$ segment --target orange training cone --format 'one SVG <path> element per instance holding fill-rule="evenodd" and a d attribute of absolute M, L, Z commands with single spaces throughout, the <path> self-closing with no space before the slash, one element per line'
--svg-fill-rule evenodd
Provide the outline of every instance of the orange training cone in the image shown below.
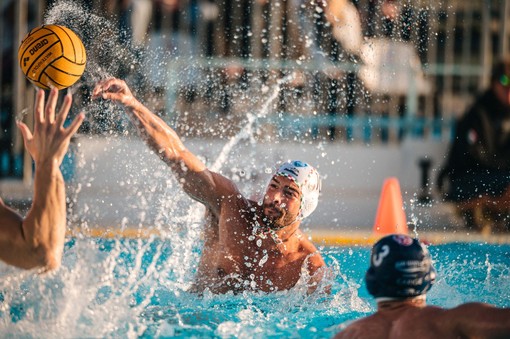
<path fill-rule="evenodd" d="M 394 177 L 391 177 L 386 179 L 383 185 L 381 196 L 379 202 L 378 208 L 373 229 L 374 234 L 379 236 L 397 233 L 398 234 L 407 234 L 408 230 L 405 213 L 403 207 L 402 196 L 398 179 Z"/>

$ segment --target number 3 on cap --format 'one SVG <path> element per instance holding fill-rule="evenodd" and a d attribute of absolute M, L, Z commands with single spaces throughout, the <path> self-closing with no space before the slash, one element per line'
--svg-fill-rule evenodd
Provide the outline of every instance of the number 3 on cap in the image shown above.
<path fill-rule="evenodd" d="M 381 251 L 378 253 L 374 254 L 372 259 L 373 263 L 374 266 L 376 267 L 380 266 L 384 258 L 389 255 L 390 250 L 388 245 L 385 245 L 381 247 Z"/>

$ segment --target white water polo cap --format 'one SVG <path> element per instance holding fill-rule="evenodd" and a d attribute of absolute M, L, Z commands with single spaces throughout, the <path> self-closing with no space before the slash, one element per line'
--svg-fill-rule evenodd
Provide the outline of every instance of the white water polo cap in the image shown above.
<path fill-rule="evenodd" d="M 321 188 L 321 182 L 319 174 L 315 168 L 304 162 L 298 161 L 291 161 L 283 164 L 278 168 L 275 174 L 277 176 L 284 176 L 294 181 L 301 190 L 301 201 L 299 218 L 303 219 L 310 215 L 316 208 L 318 204 L 318 201 Z"/>

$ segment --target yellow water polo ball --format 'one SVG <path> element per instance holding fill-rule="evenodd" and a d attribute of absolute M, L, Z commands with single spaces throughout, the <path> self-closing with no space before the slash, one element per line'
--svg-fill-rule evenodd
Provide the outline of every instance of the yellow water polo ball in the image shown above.
<path fill-rule="evenodd" d="M 49 89 L 53 87 L 60 89 L 66 88 L 76 83 L 80 78 L 84 72 L 86 65 L 86 52 L 82 40 L 69 28 L 59 25 L 42 25 L 31 30 L 22 41 L 18 51 L 19 64 L 22 71 L 27 78 L 35 85 L 44 89 Z"/>

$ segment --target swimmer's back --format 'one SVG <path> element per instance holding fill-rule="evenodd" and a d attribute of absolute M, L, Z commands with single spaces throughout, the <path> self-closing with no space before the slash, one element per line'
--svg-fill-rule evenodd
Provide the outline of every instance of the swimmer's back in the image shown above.
<path fill-rule="evenodd" d="M 477 338 L 510 338 L 509 326 L 510 320 L 502 314 L 502 319 L 494 325 L 493 315 L 485 311 L 493 306 L 477 303 L 469 303 L 450 309 L 444 309 L 433 306 L 427 306 L 423 308 L 407 307 L 396 310 L 378 312 L 373 315 L 354 322 L 334 338 L 349 338 L 354 339 L 359 338 L 370 339 L 374 338 L 382 339 L 386 338 L 397 339 L 405 338 L 422 339 Z"/>
<path fill-rule="evenodd" d="M 451 338 L 445 335 L 435 326 L 435 322 L 438 318 L 435 310 L 430 310 L 410 308 L 409 309 L 395 310 L 384 312 L 379 312 L 371 316 L 364 318 L 353 323 L 335 337 L 337 339 L 402 339 L 416 339 L 421 338 L 426 339 L 430 338 L 435 339 Z M 433 317 L 434 321 L 430 319 L 426 320 L 425 314 Z"/>

